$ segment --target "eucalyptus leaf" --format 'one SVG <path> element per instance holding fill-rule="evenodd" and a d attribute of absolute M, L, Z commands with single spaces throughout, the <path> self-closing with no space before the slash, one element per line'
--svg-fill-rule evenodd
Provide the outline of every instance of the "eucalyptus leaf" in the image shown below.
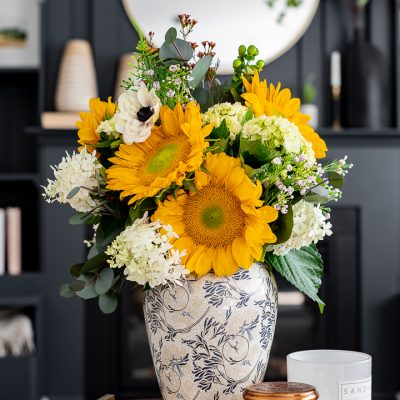
<path fill-rule="evenodd" d="M 92 224 L 97 222 L 98 221 L 98 217 L 86 212 L 86 213 L 81 212 L 81 213 L 76 214 L 69 218 L 69 223 L 73 225 L 86 224 Z"/>
<path fill-rule="evenodd" d="M 66 199 L 71 199 L 79 192 L 81 188 L 79 186 L 74 188 L 68 193 L 68 196 L 67 194 Z"/>
<path fill-rule="evenodd" d="M 69 289 L 74 292 L 76 292 L 82 290 L 85 286 L 85 282 L 84 282 L 80 280 L 75 280 L 69 284 Z"/>
<path fill-rule="evenodd" d="M 176 40 L 177 36 L 177 31 L 174 27 L 170 27 L 172 28 L 169 28 L 165 35 L 165 41 L 168 43 L 172 43 Z"/>
<path fill-rule="evenodd" d="M 318 296 L 318 291 L 322 283 L 321 279 L 323 274 L 323 264 L 322 259 L 314 244 L 297 250 L 295 248 L 285 255 L 283 256 L 278 256 L 268 252 L 265 257 L 265 262 L 278 272 L 299 290 L 323 307 L 324 303 Z"/>
<path fill-rule="evenodd" d="M 98 246 L 96 242 L 95 244 L 93 244 L 88 253 L 87 258 L 88 260 L 94 257 L 103 251 L 105 250 L 103 249 L 102 251 Z"/>
<path fill-rule="evenodd" d="M 107 293 L 108 291 L 111 287 L 113 282 L 114 276 L 114 271 L 110 268 L 104 268 L 100 273 L 95 282 L 95 290 L 97 294 L 101 295 Z"/>
<path fill-rule="evenodd" d="M 203 112 L 204 112 L 213 105 L 213 100 L 211 95 L 210 92 L 203 88 L 197 87 L 192 94 L 195 100 L 200 104 L 201 110 Z"/>
<path fill-rule="evenodd" d="M 79 277 L 81 275 L 81 271 L 84 264 L 82 263 L 77 263 L 70 267 L 70 274 L 75 277 Z"/>
<path fill-rule="evenodd" d="M 304 195 L 304 200 L 309 203 L 318 204 L 325 204 L 329 202 L 330 200 L 329 198 L 310 192 L 310 193 L 305 196 Z"/>
<path fill-rule="evenodd" d="M 81 273 L 84 274 L 88 272 L 96 270 L 103 264 L 104 264 L 108 257 L 104 252 L 103 252 L 90 259 L 85 262 L 82 268 Z"/>
<path fill-rule="evenodd" d="M 86 285 L 83 290 L 76 292 L 76 295 L 81 298 L 85 300 L 88 300 L 97 297 L 98 295 L 95 289 L 94 282 L 92 281 L 88 282 L 87 281 Z"/>
<path fill-rule="evenodd" d="M 329 184 L 333 186 L 335 188 L 340 189 L 343 187 L 344 183 L 344 177 L 338 173 L 333 171 L 332 171 L 327 174 L 328 181 L 329 179 Z"/>
<path fill-rule="evenodd" d="M 116 295 L 111 293 L 111 294 L 107 293 L 99 296 L 99 305 L 100 309 L 103 313 L 108 314 L 113 312 L 116 310 L 118 303 L 118 299 Z"/>
<path fill-rule="evenodd" d="M 159 51 L 159 56 L 160 60 L 167 61 L 189 61 L 193 56 L 193 49 L 189 43 L 183 40 L 178 38 L 172 43 L 164 42 Z"/>
<path fill-rule="evenodd" d="M 194 78 L 189 82 L 189 86 L 193 89 L 197 87 L 201 82 L 205 76 L 212 62 L 213 58 L 212 56 L 208 55 L 206 55 L 199 60 L 194 67 L 191 73 L 191 77 Z"/>
<path fill-rule="evenodd" d="M 59 292 L 62 297 L 67 298 L 72 298 L 74 296 L 74 292 L 69 288 L 69 284 L 63 284 L 60 286 L 60 290 Z"/>

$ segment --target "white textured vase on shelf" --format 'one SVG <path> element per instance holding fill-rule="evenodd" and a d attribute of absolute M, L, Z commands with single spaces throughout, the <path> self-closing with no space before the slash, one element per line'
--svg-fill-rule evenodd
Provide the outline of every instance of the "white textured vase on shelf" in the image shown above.
<path fill-rule="evenodd" d="M 132 70 L 133 66 L 137 64 L 136 58 L 130 53 L 128 53 L 121 56 L 119 63 L 114 95 L 114 99 L 117 100 L 124 90 L 121 86 L 121 82 L 129 78 Z"/>
<path fill-rule="evenodd" d="M 162 395 L 164 400 L 242 400 L 242 393 L 246 386 L 263 381 L 273 339 L 277 314 L 277 287 L 273 277 L 262 265 L 254 264 L 248 271 L 242 270 L 230 277 L 218 277 L 212 274 L 208 274 L 198 280 L 186 280 L 182 286 L 154 288 L 148 291 L 145 297 L 144 308 L 145 320 L 155 369 Z"/>
<path fill-rule="evenodd" d="M 56 111 L 87 111 L 90 98 L 94 97 L 98 97 L 98 92 L 96 74 L 92 50 L 89 42 L 81 39 L 72 39 L 66 45 L 62 57 L 60 65 L 56 89 L 55 100 Z"/>
<path fill-rule="evenodd" d="M 319 111 L 318 107 L 314 104 L 302 104 L 301 107 L 301 112 L 305 114 L 310 116 L 310 118 L 311 118 L 309 122 L 310 126 L 315 129 L 318 128 L 319 124 Z"/>

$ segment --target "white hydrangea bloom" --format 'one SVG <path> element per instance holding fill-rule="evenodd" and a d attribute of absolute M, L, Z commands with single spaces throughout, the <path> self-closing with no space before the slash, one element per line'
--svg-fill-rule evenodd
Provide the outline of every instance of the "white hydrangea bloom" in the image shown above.
<path fill-rule="evenodd" d="M 50 203 L 57 201 L 64 204 L 68 203 L 71 207 L 79 212 L 87 212 L 99 205 L 99 200 L 92 197 L 89 190 L 99 187 L 99 171 L 102 167 L 95 155 L 95 150 L 91 155 L 85 147 L 80 153 L 73 153 L 71 157 L 66 151 L 66 156 L 62 158 L 61 163 L 56 166 L 52 167 L 55 179 L 53 180 L 48 179 L 48 185 L 44 189 L 43 197 Z M 67 196 L 76 186 L 81 188 L 72 198 L 68 199 Z"/>
<path fill-rule="evenodd" d="M 312 144 L 305 139 L 296 125 L 285 118 L 274 116 L 262 116 L 249 120 L 243 127 L 242 136 L 251 140 L 260 140 L 270 148 L 276 148 L 283 147 L 286 152 L 292 154 L 305 154 L 310 162 L 315 162 L 315 156 L 312 148 Z"/>
<path fill-rule="evenodd" d="M 106 133 L 108 136 L 113 137 L 117 140 L 120 136 L 120 134 L 121 133 L 117 132 L 116 125 L 116 120 L 114 115 L 113 117 L 107 120 L 101 121 L 96 130 L 96 133 L 100 134 L 102 132 Z"/>
<path fill-rule="evenodd" d="M 177 236 L 172 230 L 170 226 L 162 226 L 159 221 L 151 222 L 150 223 L 146 213 L 143 218 L 135 221 L 132 225 L 128 227 L 116 238 L 106 250 L 106 254 L 112 257 L 108 261 L 111 268 L 124 268 L 124 273 L 128 280 L 136 282 L 141 285 L 148 285 L 153 288 L 159 285 L 164 285 L 168 283 L 179 284 L 182 278 L 190 272 L 181 264 L 181 260 L 185 253 L 173 249 L 170 239 Z"/>
<path fill-rule="evenodd" d="M 131 144 L 135 142 L 144 142 L 150 135 L 153 127 L 158 119 L 161 106 L 161 102 L 155 93 L 154 89 L 148 90 L 145 84 L 142 82 L 138 91 L 129 90 L 121 94 L 118 100 L 118 109 L 115 115 L 116 123 L 116 130 L 121 133 L 125 144 Z"/>
<path fill-rule="evenodd" d="M 278 245 L 270 246 L 268 250 L 272 250 L 274 254 L 281 256 L 286 254 L 293 249 L 299 249 L 313 243 L 315 244 L 326 236 L 332 235 L 332 225 L 328 220 L 330 215 L 325 215 L 319 207 L 302 200 L 293 206 L 293 216 L 294 222 L 292 234 L 288 241 Z"/>
<path fill-rule="evenodd" d="M 215 124 L 215 127 L 219 127 L 224 119 L 228 129 L 230 133 L 230 137 L 233 141 L 237 134 L 241 131 L 244 117 L 248 109 L 248 108 L 237 102 L 233 104 L 227 102 L 225 103 L 217 104 L 207 110 L 202 116 L 202 120 L 203 124 L 208 124 L 212 123 Z"/>

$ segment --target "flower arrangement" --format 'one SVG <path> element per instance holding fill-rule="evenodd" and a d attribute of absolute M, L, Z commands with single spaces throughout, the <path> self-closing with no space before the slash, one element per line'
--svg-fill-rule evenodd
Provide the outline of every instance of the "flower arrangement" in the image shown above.
<path fill-rule="evenodd" d="M 333 232 L 326 202 L 339 200 L 344 177 L 352 166 L 344 159 L 322 163 L 327 151 L 326 144 L 308 124 L 309 117 L 300 112 L 300 101 L 292 96 L 290 90 L 261 80 L 260 72 L 265 63 L 257 59 L 258 51 L 254 45 L 239 47 L 237 59 L 233 61 L 234 74 L 230 82 L 223 84 L 217 78 L 218 63 L 215 59 L 215 43 L 206 40 L 200 44 L 188 42 L 188 36 L 198 22 L 186 15 L 180 15 L 180 37 L 173 27 L 166 32 L 164 45 L 157 49 L 152 42 L 153 32 L 146 37 L 141 34 L 135 55 L 137 62 L 130 78 L 122 83 L 125 90 L 115 105 L 111 100 L 91 99 L 89 112 L 81 113 L 78 128 L 78 152 L 64 157 L 60 164 L 54 168 L 54 180 L 49 180 L 43 195 L 48 202 L 67 203 L 79 213 L 70 219 L 71 224 L 86 224 L 94 226 L 94 238 L 86 242 L 90 248 L 87 260 L 73 266 L 70 271 L 76 280 L 61 287 L 61 294 L 66 297 L 98 298 L 101 310 L 106 313 L 114 311 L 126 282 L 130 281 L 146 290 L 161 285 L 179 285 L 190 273 L 199 278 L 208 273 L 224 276 L 232 275 L 240 268 L 248 269 L 256 261 L 281 274 L 299 289 L 322 306 L 318 293 L 323 271 L 322 261 L 314 244 Z"/>

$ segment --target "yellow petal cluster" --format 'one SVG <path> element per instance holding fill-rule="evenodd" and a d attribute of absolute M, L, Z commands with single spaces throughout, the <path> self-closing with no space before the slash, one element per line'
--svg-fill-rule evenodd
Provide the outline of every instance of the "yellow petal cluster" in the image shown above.
<path fill-rule="evenodd" d="M 200 110 L 199 106 L 193 103 L 188 103 L 184 111 L 180 103 L 172 110 L 164 105 L 160 111 L 161 125 L 153 128 L 150 136 L 144 143 L 134 143 L 130 145 L 121 145 L 114 157 L 110 158 L 110 162 L 114 164 L 107 171 L 107 186 L 110 190 L 121 191 L 120 198 L 130 197 L 129 204 L 143 198 L 155 196 L 158 192 L 174 183 L 181 185 L 187 173 L 197 170 L 203 162 L 203 152 L 209 146 L 205 139 L 211 132 L 214 125 L 207 125 L 202 128 Z"/>
<path fill-rule="evenodd" d="M 116 108 L 116 104 L 112 103 L 110 96 L 107 102 L 102 101 L 98 98 L 92 98 L 89 102 L 90 112 L 81 112 L 80 115 L 81 120 L 76 122 L 76 125 L 78 129 L 78 134 L 79 138 L 78 142 L 80 145 L 79 150 L 80 152 L 85 145 L 89 152 L 93 152 L 93 151 L 101 136 L 96 132 L 97 128 L 102 121 L 110 118 L 115 114 Z"/>
<path fill-rule="evenodd" d="M 260 81 L 258 72 L 256 71 L 250 83 L 246 78 L 242 77 L 246 92 L 242 96 L 245 100 L 247 105 L 253 109 L 254 114 L 258 117 L 262 115 L 271 116 L 280 116 L 286 118 L 297 126 L 304 138 L 312 144 L 316 159 L 326 157 L 327 147 L 325 143 L 309 124 L 310 117 L 300 112 L 300 100 L 297 98 L 292 98 L 290 90 L 286 88 L 281 90 L 280 82 L 276 87 L 272 84 L 268 86 L 266 80 Z"/>
<path fill-rule="evenodd" d="M 240 160 L 228 156 L 224 153 L 214 155 L 208 154 L 204 166 L 208 172 L 196 171 L 195 182 L 197 191 L 189 194 L 181 190 L 176 197 L 170 196 L 159 206 L 152 219 L 159 220 L 165 225 L 170 225 L 179 237 L 173 244 L 176 249 L 180 251 L 186 250 L 186 255 L 183 260 L 188 270 L 202 276 L 211 271 L 220 276 L 225 276 L 233 274 L 241 267 L 247 269 L 255 262 L 262 259 L 263 245 L 267 243 L 275 243 L 276 237 L 268 224 L 278 219 L 278 212 L 270 206 L 263 206 L 263 202 L 260 198 L 262 191 L 260 182 L 254 183 L 248 178 L 240 164 Z"/>

